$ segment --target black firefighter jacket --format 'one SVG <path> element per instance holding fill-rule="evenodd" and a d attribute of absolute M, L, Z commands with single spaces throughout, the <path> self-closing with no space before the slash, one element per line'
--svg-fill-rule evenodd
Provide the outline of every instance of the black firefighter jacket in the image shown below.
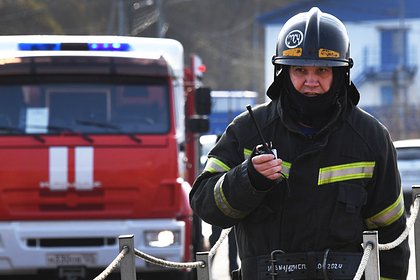
<path fill-rule="evenodd" d="M 252 186 L 247 166 L 253 148 L 262 143 L 247 111 L 232 122 L 210 153 L 204 171 L 197 177 L 190 194 L 190 203 L 195 213 L 208 223 L 224 228 L 234 227 L 238 245 L 239 257 L 247 266 L 248 275 L 242 275 L 244 280 L 255 280 L 258 267 L 253 261 L 257 256 L 268 255 L 274 250 L 280 249 L 287 253 L 319 251 L 329 249 L 333 251 L 362 252 L 363 230 L 377 230 L 380 244 L 394 241 L 406 228 L 406 219 L 399 175 L 396 164 L 396 153 L 387 130 L 371 116 L 354 105 L 348 98 L 342 97 L 336 115 L 326 127 L 313 137 L 306 137 L 281 110 L 281 97 L 254 108 L 254 114 L 266 141 L 271 142 L 283 164 L 283 172 L 287 179 L 273 185 L 271 180 L 262 186 Z M 406 279 L 409 256 L 408 240 L 394 249 L 380 252 L 380 264 L 381 276 L 390 279 Z"/>

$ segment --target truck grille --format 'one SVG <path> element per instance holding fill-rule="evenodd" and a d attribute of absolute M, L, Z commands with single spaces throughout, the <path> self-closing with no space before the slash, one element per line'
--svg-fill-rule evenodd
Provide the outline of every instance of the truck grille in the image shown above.
<path fill-rule="evenodd" d="M 97 238 L 38 238 L 40 239 L 31 238 L 26 240 L 26 246 L 33 248 L 44 248 L 65 247 L 96 247 L 113 246 L 117 243 L 116 238 L 110 237 L 103 238 L 102 236 Z"/>

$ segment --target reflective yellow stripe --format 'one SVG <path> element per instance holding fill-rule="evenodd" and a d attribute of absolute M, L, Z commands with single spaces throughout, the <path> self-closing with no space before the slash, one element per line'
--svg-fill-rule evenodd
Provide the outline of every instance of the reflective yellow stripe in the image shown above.
<path fill-rule="evenodd" d="M 245 160 L 249 159 L 252 153 L 252 150 L 244 148 L 244 152 L 243 150 Z"/>
<path fill-rule="evenodd" d="M 289 178 L 290 171 L 291 165 L 291 163 L 284 161 L 283 161 L 282 166 L 282 170 L 281 172 L 286 176 L 284 177 Z"/>
<path fill-rule="evenodd" d="M 216 183 L 214 189 L 214 196 L 216 204 L 220 211 L 225 215 L 229 217 L 237 219 L 242 218 L 246 216 L 246 214 L 238 210 L 233 208 L 228 202 L 223 191 L 222 185 L 223 185 L 225 174 L 223 174 Z"/>
<path fill-rule="evenodd" d="M 391 205 L 377 214 L 365 220 L 366 226 L 367 224 L 368 229 L 373 229 L 390 225 L 391 224 L 400 218 L 404 213 L 404 203 L 402 194 L 401 192 L 397 200 Z"/>
<path fill-rule="evenodd" d="M 349 180 L 356 179 L 368 178 L 372 178 L 375 165 L 375 162 L 357 162 L 321 168 L 320 168 L 318 181 L 318 185 L 321 185 L 336 182 Z"/>
<path fill-rule="evenodd" d="M 211 173 L 226 172 L 230 170 L 229 166 L 228 166 L 224 163 L 216 158 L 210 157 L 208 160 L 204 169 L 204 171 L 210 172 Z"/>

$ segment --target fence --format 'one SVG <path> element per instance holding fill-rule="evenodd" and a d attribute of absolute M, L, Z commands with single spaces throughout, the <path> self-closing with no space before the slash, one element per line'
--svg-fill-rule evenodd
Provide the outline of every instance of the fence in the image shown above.
<path fill-rule="evenodd" d="M 191 268 L 196 269 L 198 280 L 212 280 L 211 270 L 212 266 L 212 259 L 220 245 L 229 233 L 231 229 L 224 229 L 219 239 L 209 252 L 200 252 L 196 254 L 196 261 L 183 263 L 165 261 L 146 254 L 134 248 L 134 235 L 124 235 L 119 237 L 119 246 L 120 252 L 111 264 L 100 274 L 93 280 L 103 280 L 120 265 L 120 270 L 121 280 L 136 280 L 135 258 L 138 257 L 143 259 L 148 262 L 161 266 L 180 269 Z M 417 219 L 420 206 L 420 185 L 413 187 L 413 203 L 411 210 L 411 215 L 407 221 L 407 225 L 405 230 L 397 239 L 392 242 L 384 244 L 378 244 L 378 231 L 365 231 L 363 234 L 363 244 L 364 252 L 359 266 L 353 280 L 360 280 L 364 272 L 365 280 L 380 280 L 379 253 L 380 250 L 389 250 L 398 246 L 407 238 L 414 225 L 415 248 L 420 248 L 420 223 Z M 420 267 L 420 250 L 415 250 L 416 264 L 416 272 Z M 416 274 L 417 280 L 420 280 L 420 275 Z"/>

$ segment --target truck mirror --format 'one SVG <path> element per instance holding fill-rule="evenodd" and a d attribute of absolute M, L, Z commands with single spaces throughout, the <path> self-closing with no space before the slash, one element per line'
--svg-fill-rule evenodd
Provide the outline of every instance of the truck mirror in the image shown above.
<path fill-rule="evenodd" d="M 195 115 L 191 117 L 190 117 L 187 122 L 187 130 L 193 133 L 204 133 L 209 131 L 209 121 L 207 117 L 205 116 L 201 116 Z"/>
<path fill-rule="evenodd" d="M 201 87 L 197 89 L 196 90 L 195 101 L 196 113 L 199 115 L 209 115 L 211 112 L 211 89 L 206 87 Z"/>

